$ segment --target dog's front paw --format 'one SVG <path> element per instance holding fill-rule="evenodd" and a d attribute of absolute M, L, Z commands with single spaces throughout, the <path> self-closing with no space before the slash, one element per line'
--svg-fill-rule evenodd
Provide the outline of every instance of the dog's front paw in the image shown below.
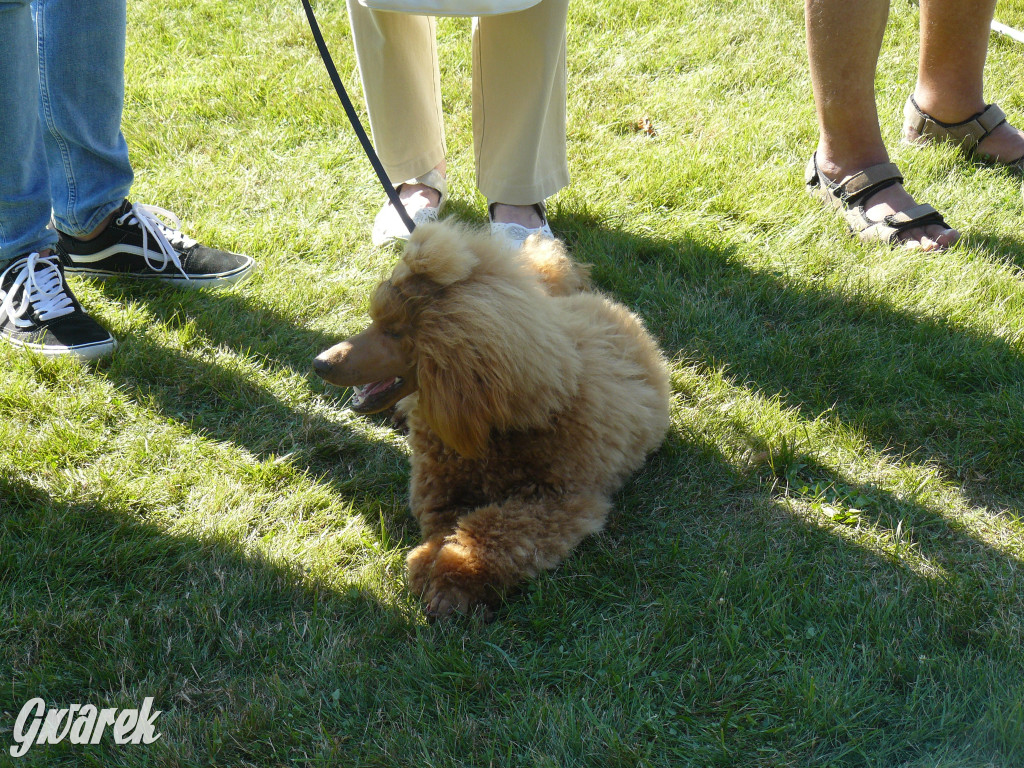
<path fill-rule="evenodd" d="M 482 601 L 470 590 L 466 590 L 452 585 L 448 585 L 434 592 L 433 596 L 424 608 L 424 612 L 430 621 L 448 618 L 458 614 L 475 616 L 487 624 L 495 619 L 495 609 L 487 603 Z"/>
<path fill-rule="evenodd" d="M 429 619 L 442 619 L 456 614 L 477 615 L 487 622 L 493 620 L 495 608 L 499 601 L 499 594 L 479 559 L 467 548 L 454 543 L 447 543 L 435 552 L 429 575 L 424 587 L 419 593 L 425 605 L 425 612 Z"/>
<path fill-rule="evenodd" d="M 407 569 L 409 586 L 412 593 L 422 597 L 426 588 L 428 579 L 436 557 L 443 544 L 443 537 L 436 537 L 423 542 L 412 550 L 407 556 Z"/>

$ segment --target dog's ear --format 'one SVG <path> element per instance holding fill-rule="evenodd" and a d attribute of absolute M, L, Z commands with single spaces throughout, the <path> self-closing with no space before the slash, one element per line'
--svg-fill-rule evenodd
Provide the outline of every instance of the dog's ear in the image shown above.
<path fill-rule="evenodd" d="M 478 458 L 486 453 L 492 432 L 543 426 L 577 391 L 581 365 L 579 350 L 551 315 L 546 314 L 543 306 L 524 302 L 517 308 L 509 297 L 493 290 L 481 293 L 477 302 L 461 295 L 459 304 L 447 303 L 419 328 L 416 348 L 419 410 L 426 422 L 445 444 L 466 458 Z"/>
<path fill-rule="evenodd" d="M 473 248 L 473 238 L 464 228 L 446 223 L 432 223 L 418 226 L 411 236 L 401 261 L 395 268 L 392 277 L 393 281 L 400 282 L 412 275 L 422 276 L 443 287 L 468 278 L 480 260 Z"/>
<path fill-rule="evenodd" d="M 453 449 L 465 458 L 478 458 L 484 455 L 490 435 L 491 420 L 486 401 L 482 398 L 480 386 L 462 380 L 469 369 L 461 366 L 455 361 L 448 364 L 433 357 L 421 357 L 417 370 L 419 390 L 418 398 L 419 410 L 426 422 L 444 444 Z"/>

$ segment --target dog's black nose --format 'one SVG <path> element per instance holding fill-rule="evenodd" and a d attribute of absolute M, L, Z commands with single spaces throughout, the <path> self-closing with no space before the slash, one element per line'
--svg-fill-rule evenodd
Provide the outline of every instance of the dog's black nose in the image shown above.
<path fill-rule="evenodd" d="M 330 370 L 331 366 L 330 361 L 318 356 L 313 361 L 313 369 L 320 377 L 325 377 Z"/>

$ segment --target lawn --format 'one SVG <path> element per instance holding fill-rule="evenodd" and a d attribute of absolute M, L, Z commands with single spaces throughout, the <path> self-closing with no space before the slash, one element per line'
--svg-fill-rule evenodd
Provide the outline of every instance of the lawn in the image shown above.
<path fill-rule="evenodd" d="M 42 360 L 0 346 L 0 766 L 168 766 L 624 766 L 1007 768 L 1024 764 L 1024 272 L 1021 178 L 966 162 L 950 149 L 900 145 L 899 118 L 917 66 L 917 7 L 894 2 L 877 82 L 885 137 L 913 192 L 965 233 L 949 253 L 915 254 L 857 244 L 803 189 L 803 167 L 816 141 L 800 4 L 791 0 L 593 0 L 571 6 L 569 36 L 569 145 L 572 185 L 551 200 L 552 225 L 604 290 L 642 315 L 672 362 L 672 428 L 664 446 L 620 493 L 606 530 L 506 604 L 494 624 L 426 621 L 404 583 L 404 556 L 418 536 L 407 510 L 408 448 L 388 421 L 346 411 L 347 394 L 310 375 L 314 354 L 364 325 L 369 293 L 398 255 L 369 245 L 369 227 L 383 196 L 333 93 L 298 4 L 251 0 L 130 0 L 125 131 L 136 170 L 135 199 L 177 211 L 194 237 L 256 256 L 260 270 L 236 290 L 204 293 L 74 280 L 76 295 L 121 341 L 115 355 L 95 366 Z M 36 695 L 55 706 L 137 707 L 154 696 L 161 738 L 151 745 L 38 745 L 17 761 L 8 755 L 17 712 Z M 468 21 L 439 24 L 454 217 L 482 224 L 485 208 L 473 182 Z M 1024 123 L 1024 44 L 992 37 L 986 96 Z M 319 1 L 316 8 L 344 80 L 362 104 L 344 3 Z M 1024 0 L 999 0 L 998 19 L 1024 29 Z"/>

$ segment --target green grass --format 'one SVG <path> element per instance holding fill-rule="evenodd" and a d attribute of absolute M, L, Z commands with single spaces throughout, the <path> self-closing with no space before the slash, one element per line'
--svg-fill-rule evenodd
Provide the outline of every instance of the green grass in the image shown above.
<path fill-rule="evenodd" d="M 151 746 L 37 746 L 17 766 L 852 766 L 958 768 L 1024 765 L 1024 295 L 1021 180 L 965 162 L 948 149 L 911 149 L 898 143 L 900 108 L 915 78 L 917 10 L 895 2 L 877 82 L 886 139 L 914 194 L 938 207 L 966 236 L 950 253 L 913 255 L 859 245 L 802 190 L 802 168 L 816 141 L 799 3 L 776 0 L 593 0 L 570 9 L 570 187 L 552 201 L 553 224 L 604 289 L 642 314 L 673 362 L 673 425 L 665 446 L 618 496 L 609 527 L 507 604 L 495 625 L 427 624 L 404 586 L 404 556 L 418 534 L 406 508 L 407 446 L 385 421 L 347 412 L 346 395 L 309 376 L 312 356 L 363 325 L 369 292 L 397 255 L 370 248 L 368 227 L 383 197 L 332 92 L 296 2 L 130 2 L 126 133 L 137 172 L 134 198 L 176 210 L 199 239 L 256 255 L 261 271 L 236 291 L 201 294 L 75 281 L 76 294 L 121 340 L 116 356 L 92 368 L 0 350 L 0 765 L 8 764 L 14 717 L 28 699 L 132 708 L 155 696 L 162 738 Z M 473 187 L 467 21 L 440 24 L 454 215 L 482 223 L 484 203 Z M 1024 122 L 1024 45 L 992 38 L 987 96 Z M 317 4 L 344 81 L 361 102 L 343 3 Z M 997 18 L 1024 28 L 1022 0 L 1001 0 Z M 658 136 L 634 129 L 646 116 Z"/>

